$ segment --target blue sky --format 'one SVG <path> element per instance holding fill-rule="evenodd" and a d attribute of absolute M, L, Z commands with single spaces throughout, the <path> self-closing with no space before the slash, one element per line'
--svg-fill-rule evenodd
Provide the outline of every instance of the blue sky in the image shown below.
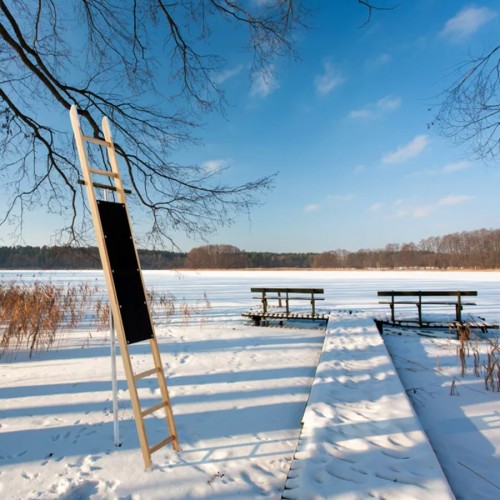
<path fill-rule="evenodd" d="M 310 22 L 312 29 L 302 34 L 298 44 L 301 62 L 278 61 L 271 79 L 248 82 L 244 58 L 230 61 L 224 87 L 232 104 L 227 119 L 213 118 L 202 134 L 206 146 L 186 152 L 186 157 L 215 166 L 230 164 L 236 181 L 278 171 L 275 189 L 262 199 L 263 205 L 252 210 L 251 219 L 242 216 L 233 227 L 221 230 L 208 239 L 210 243 L 230 243 L 247 250 L 292 251 L 323 251 L 341 248 L 352 250 L 382 247 L 389 243 L 417 242 L 424 238 L 460 231 L 499 227 L 498 193 L 500 186 L 500 170 L 468 158 L 464 147 L 459 147 L 427 127 L 434 115 L 429 109 L 441 101 L 439 95 L 455 78 L 458 65 L 497 42 L 500 29 L 500 5 L 495 1 L 477 3 L 443 0 L 401 1 L 395 10 L 373 13 L 370 23 L 364 26 L 366 11 L 350 2 L 321 2 Z M 181 245 L 185 250 L 202 243 L 182 238 Z"/>
<path fill-rule="evenodd" d="M 427 127 L 441 99 L 439 95 L 457 76 L 457 67 L 470 57 L 479 55 L 500 40 L 500 3 L 496 0 L 473 2 L 454 0 L 400 0 L 395 10 L 373 13 L 370 22 L 365 25 L 367 11 L 353 1 L 309 2 L 316 9 L 307 21 L 311 28 L 297 35 L 297 50 L 301 60 L 276 60 L 271 75 L 249 79 L 250 57 L 237 33 L 213 43 L 224 47 L 228 67 L 218 77 L 229 101 L 226 117 L 213 114 L 204 118 L 205 126 L 197 131 L 203 145 L 185 147 L 173 156 L 179 162 L 200 163 L 211 169 L 229 166 L 224 179 L 236 183 L 277 172 L 275 188 L 261 197 L 262 205 L 253 209 L 250 215 L 238 217 L 234 225 L 220 230 L 203 241 L 173 233 L 173 237 L 182 250 L 210 243 L 231 244 L 248 251 L 318 252 L 342 248 L 349 250 L 384 247 L 388 243 L 417 242 L 424 238 L 460 231 L 500 227 L 499 197 L 500 167 L 487 166 L 468 157 L 466 148 L 452 143 Z M 48 234 L 33 230 L 26 244 L 49 244 Z M 38 225 L 33 217 L 26 227 Z M 46 218 L 46 228 L 56 221 Z"/>

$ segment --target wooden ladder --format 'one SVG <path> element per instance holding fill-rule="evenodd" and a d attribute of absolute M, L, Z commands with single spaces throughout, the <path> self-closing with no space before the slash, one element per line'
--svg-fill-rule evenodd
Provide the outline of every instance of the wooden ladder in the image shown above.
<path fill-rule="evenodd" d="M 84 135 L 81 130 L 77 108 L 73 105 L 70 111 L 70 116 L 81 166 L 89 204 L 95 230 L 100 257 L 102 263 L 113 317 L 121 353 L 142 453 L 146 469 L 150 469 L 152 465 L 151 454 L 170 443 L 175 451 L 180 451 L 172 409 L 146 294 L 137 251 L 134 240 L 125 195 L 128 191 L 124 189 L 118 166 L 115 149 L 107 117 L 102 120 L 103 139 Z M 149 446 L 144 418 L 159 410 L 164 410 L 169 435 L 156 445 Z M 128 345 L 145 340 L 149 341 L 153 362 L 153 367 L 141 373 L 134 373 L 129 353 Z M 143 410 L 141 406 L 136 383 L 138 380 L 156 375 L 162 399 L 158 404 Z M 87 156 L 86 141 L 106 148 L 111 170 L 90 167 Z M 108 189 L 116 193 L 118 202 L 110 202 L 97 199 L 95 189 L 100 188 Z M 92 181 L 95 174 L 112 180 L 112 184 L 103 184 Z"/>

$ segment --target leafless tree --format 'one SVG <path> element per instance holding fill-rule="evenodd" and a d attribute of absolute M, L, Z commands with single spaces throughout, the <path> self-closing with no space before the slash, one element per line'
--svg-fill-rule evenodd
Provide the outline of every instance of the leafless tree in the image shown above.
<path fill-rule="evenodd" d="M 186 263 L 186 267 L 196 269 L 227 269 L 242 268 L 246 267 L 247 261 L 246 254 L 236 247 L 231 245 L 223 245 L 208 245 L 191 249 L 187 256 Z"/>
<path fill-rule="evenodd" d="M 21 235 L 26 211 L 45 206 L 50 212 L 64 214 L 67 222 L 59 234 L 67 243 L 84 241 L 90 226 L 83 189 L 78 186 L 79 170 L 67 116 L 71 104 L 77 104 L 85 134 L 100 137 L 99 123 L 103 114 L 109 117 L 126 184 L 133 189 L 134 214 L 146 209 L 150 223 L 149 234 L 161 241 L 170 240 L 169 229 L 173 228 L 193 234 L 204 234 L 221 225 L 230 223 L 236 213 L 248 210 L 257 200 L 256 195 L 272 186 L 273 175 L 235 185 L 228 185 L 221 180 L 222 175 L 195 165 L 181 166 L 170 160 L 173 149 L 191 139 L 202 113 L 225 108 L 224 94 L 216 82 L 226 63 L 221 55 L 206 52 L 214 30 L 220 40 L 223 29 L 247 30 L 249 51 L 253 54 L 252 72 L 267 72 L 276 57 L 293 54 L 293 38 L 296 30 L 303 27 L 306 3 L 299 0 L 278 0 L 270 2 L 238 2 L 230 0 L 46 0 L 0 0 L 0 174 L 7 201 L 5 213 L 0 216 L 0 224 L 13 224 L 15 235 Z M 353 0 L 371 13 L 385 8 L 364 0 Z M 98 151 L 89 153 L 98 161 Z"/>
<path fill-rule="evenodd" d="M 443 101 L 433 123 L 443 135 L 453 138 L 468 145 L 473 155 L 489 163 L 498 164 L 500 156 L 500 44 L 482 56 L 472 59 L 460 68 L 460 76 L 445 92 Z"/>

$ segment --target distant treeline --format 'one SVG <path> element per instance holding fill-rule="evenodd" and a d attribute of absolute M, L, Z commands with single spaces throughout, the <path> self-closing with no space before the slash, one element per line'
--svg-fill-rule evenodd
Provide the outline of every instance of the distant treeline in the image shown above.
<path fill-rule="evenodd" d="M 319 253 L 291 253 L 247 252 L 231 245 L 208 245 L 195 248 L 187 253 L 152 250 L 139 250 L 142 269 L 225 269 L 248 268 L 325 268 L 350 269 L 500 269 L 500 229 L 494 230 L 481 229 L 476 231 L 455 233 L 440 237 L 433 237 L 423 240 L 418 243 L 390 244 L 384 248 L 374 250 L 364 249 L 353 252 L 342 250 L 335 250 Z M 80 248 L 65 246 L 40 247 L 22 246 L 0 247 L 0 269 L 100 269 L 101 265 L 97 249 L 92 247 Z"/>
<path fill-rule="evenodd" d="M 0 269 L 53 269 L 57 270 L 66 269 L 98 269 L 102 268 L 97 247 L 45 246 L 41 247 L 23 246 L 15 246 L 11 247 L 0 247 Z M 182 268 L 186 260 L 187 254 L 165 251 L 139 250 L 141 265 L 142 269 L 163 269 Z"/>

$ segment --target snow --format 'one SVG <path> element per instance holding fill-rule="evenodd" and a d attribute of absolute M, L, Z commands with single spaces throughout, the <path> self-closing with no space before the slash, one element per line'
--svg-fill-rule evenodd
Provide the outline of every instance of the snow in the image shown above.
<path fill-rule="evenodd" d="M 29 358 L 25 353 L 0 359 L 0 497 L 8 499 L 45 498 L 174 499 L 201 498 L 391 498 L 499 498 L 500 393 L 485 390 L 483 380 L 473 375 L 471 365 L 462 378 L 454 338 L 430 338 L 385 330 L 381 338 L 371 318 L 386 316 L 388 307 L 378 304 L 377 289 L 478 289 L 477 306 L 470 310 L 492 322 L 497 319 L 500 290 L 497 272 L 442 272 L 226 271 L 144 272 L 147 287 L 174 294 L 177 302 L 191 304 L 191 317 L 156 318 L 155 323 L 182 451 L 165 448 L 153 454 L 153 471 L 145 472 L 121 363 L 118 359 L 121 448 L 113 445 L 109 335 L 86 326 L 66 334 L 57 347 Z M 286 327 L 256 327 L 239 315 L 255 304 L 250 295 L 250 286 L 324 287 L 326 299 L 320 308 L 332 312 L 326 333 L 322 323 L 295 323 Z M 102 275 L 95 272 L 32 272 L 1 272 L 1 282 L 47 280 L 57 284 L 88 282 L 103 287 Z M 147 429 L 152 445 L 167 436 L 165 421 L 159 414 L 147 419 Z M 156 384 L 148 378 L 139 383 L 140 398 L 148 407 L 160 400 Z M 133 367 L 148 369 L 147 343 L 131 346 Z M 453 380 L 459 395 L 449 395 Z"/>
<path fill-rule="evenodd" d="M 304 428 L 287 483 L 284 498 L 298 499 L 311 498 L 326 498 L 333 493 L 344 498 L 449 498 L 453 497 L 434 453 L 412 409 L 378 332 L 371 319 L 362 314 L 345 317 L 333 315 L 326 336 L 325 345 L 304 418 Z"/>
<path fill-rule="evenodd" d="M 500 414 L 499 393 L 485 390 L 484 378 L 474 375 L 472 354 L 465 359 L 468 366 L 465 376 L 461 376 L 461 364 L 457 362 L 456 341 L 444 338 L 425 338 L 406 335 L 386 335 L 385 340 L 401 378 L 414 405 L 417 414 L 427 432 L 445 472 L 457 495 L 463 498 L 500 498 L 500 480 L 498 474 L 500 462 Z M 486 361 L 487 342 L 478 342 L 482 364 Z"/>

